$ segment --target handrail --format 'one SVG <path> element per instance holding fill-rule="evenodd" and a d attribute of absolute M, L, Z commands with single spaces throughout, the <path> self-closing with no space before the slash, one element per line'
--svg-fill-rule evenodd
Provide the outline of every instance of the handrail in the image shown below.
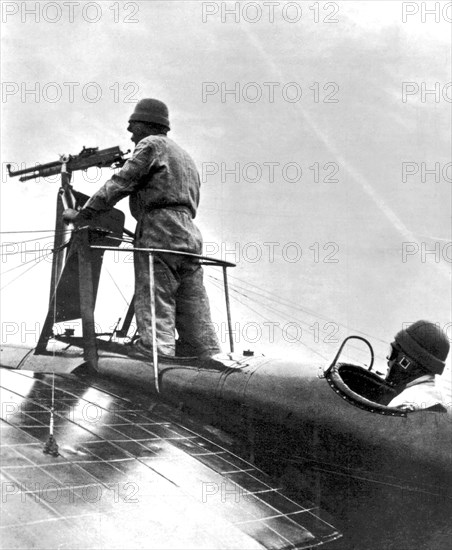
<path fill-rule="evenodd" d="M 109 250 L 113 251 L 126 252 L 137 251 L 142 252 L 146 252 L 158 254 L 158 253 L 178 255 L 203 260 L 210 262 L 211 263 L 207 265 L 215 265 L 225 267 L 236 267 L 236 264 L 222 260 L 210 257 L 186 252 L 170 250 L 166 249 L 150 248 L 143 248 L 139 247 L 125 248 L 112 247 L 96 245 L 92 245 L 89 247 L 96 249 Z"/>
<path fill-rule="evenodd" d="M 196 259 L 203 260 L 203 265 L 210 265 L 221 266 L 223 269 L 223 274 L 226 302 L 227 318 L 230 340 L 231 353 L 234 351 L 232 333 L 232 326 L 227 276 L 227 267 L 235 267 L 236 264 L 201 255 L 186 252 L 176 251 L 165 249 L 149 248 L 135 247 L 123 248 L 95 245 L 90 245 L 90 249 L 98 249 L 107 251 L 124 252 L 145 252 L 149 254 L 150 282 L 151 311 L 152 325 L 153 357 L 154 385 L 157 393 L 159 393 L 158 365 L 157 338 L 155 322 L 155 295 L 154 272 L 154 255 L 165 254 L 176 255 Z"/>

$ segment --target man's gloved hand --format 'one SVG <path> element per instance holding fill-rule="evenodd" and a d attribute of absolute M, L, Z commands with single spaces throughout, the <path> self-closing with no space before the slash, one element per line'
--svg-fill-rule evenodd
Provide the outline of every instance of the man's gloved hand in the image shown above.
<path fill-rule="evenodd" d="M 63 211 L 62 218 L 67 223 L 80 224 L 86 222 L 92 218 L 95 212 L 90 208 L 85 208 L 81 210 L 77 210 L 69 208 Z"/>
<path fill-rule="evenodd" d="M 63 220 L 67 223 L 75 223 L 80 220 L 80 211 L 70 208 L 69 208 L 65 210 L 64 211 L 62 215 Z"/>

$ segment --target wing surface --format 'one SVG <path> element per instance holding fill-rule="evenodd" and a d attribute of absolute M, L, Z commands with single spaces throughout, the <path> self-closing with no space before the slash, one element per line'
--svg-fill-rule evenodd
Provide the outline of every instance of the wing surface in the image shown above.
<path fill-rule="evenodd" d="M 176 421 L 180 413 L 152 397 L 109 381 L 0 369 L 1 407 L 1 464 L 2 500 L 1 535 L 3 548 L 147 548 L 247 548 L 311 548 L 341 536 L 323 513 L 309 502 L 296 502 L 286 497 L 267 475 L 229 450 Z M 59 456 L 44 455 L 43 447 L 48 438 L 53 392 L 54 396 L 54 434 L 59 447 Z"/>

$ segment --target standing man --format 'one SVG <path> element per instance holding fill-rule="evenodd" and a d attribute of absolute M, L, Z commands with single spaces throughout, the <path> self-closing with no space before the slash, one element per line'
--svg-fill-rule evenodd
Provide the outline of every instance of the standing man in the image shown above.
<path fill-rule="evenodd" d="M 445 363 L 450 347 L 446 334 L 434 324 L 427 321 L 421 320 L 414 323 L 407 328 L 397 333 L 391 346 L 390 354 L 387 359 L 389 369 L 385 380 L 395 388 L 398 393 L 387 406 L 409 411 L 414 411 L 424 409 L 443 409 L 444 405 L 441 394 L 435 383 L 435 375 L 441 375 L 445 367 Z"/>
<path fill-rule="evenodd" d="M 128 130 L 132 135 L 131 139 L 136 145 L 133 155 L 115 175 L 109 180 L 90 198 L 81 211 L 65 211 L 64 219 L 78 223 L 110 209 L 121 199 L 129 195 L 131 213 L 137 221 L 134 246 L 140 248 L 159 248 L 198 254 L 202 254 L 202 236 L 193 221 L 199 204 L 200 178 L 193 160 L 188 153 L 166 136 L 170 128 L 168 108 L 164 103 L 156 99 L 142 99 L 137 104 L 129 120 Z M 212 324 L 209 303 L 203 282 L 203 270 L 198 261 L 178 255 L 162 254 L 155 258 L 154 267 L 156 315 L 156 330 L 158 353 L 167 356 L 174 356 L 176 352 L 175 328 L 178 332 L 177 355 L 192 355 L 205 358 L 220 352 L 219 343 Z M 152 341 L 148 254 L 136 252 L 134 256 L 135 278 L 135 313 L 140 337 L 136 344 L 136 350 L 152 358 Z"/>

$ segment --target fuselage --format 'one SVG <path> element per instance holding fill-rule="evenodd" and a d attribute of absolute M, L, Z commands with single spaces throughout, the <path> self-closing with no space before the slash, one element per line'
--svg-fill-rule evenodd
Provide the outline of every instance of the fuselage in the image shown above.
<path fill-rule="evenodd" d="M 386 415 L 356 407 L 332 389 L 317 367 L 303 363 L 257 356 L 232 358 L 226 356 L 220 360 L 202 364 L 185 359 L 163 360 L 159 366 L 160 393 L 163 399 L 183 407 L 192 414 L 198 415 L 249 442 L 261 453 L 266 451 L 275 458 L 335 472 L 339 475 L 361 479 L 370 484 L 388 484 L 406 498 L 407 494 L 424 495 L 441 500 L 452 498 L 452 449 L 451 410 L 441 413 L 426 410 L 393 417 L 389 408 Z M 61 345 L 60 350 L 48 355 L 37 355 L 23 348 L 3 348 L 2 353 L 2 366 L 45 372 L 70 373 L 83 364 L 82 353 L 72 346 L 66 352 Z M 98 375 L 118 378 L 128 385 L 154 392 L 154 374 L 151 364 L 118 353 L 118 346 L 108 349 L 99 350 Z"/>

